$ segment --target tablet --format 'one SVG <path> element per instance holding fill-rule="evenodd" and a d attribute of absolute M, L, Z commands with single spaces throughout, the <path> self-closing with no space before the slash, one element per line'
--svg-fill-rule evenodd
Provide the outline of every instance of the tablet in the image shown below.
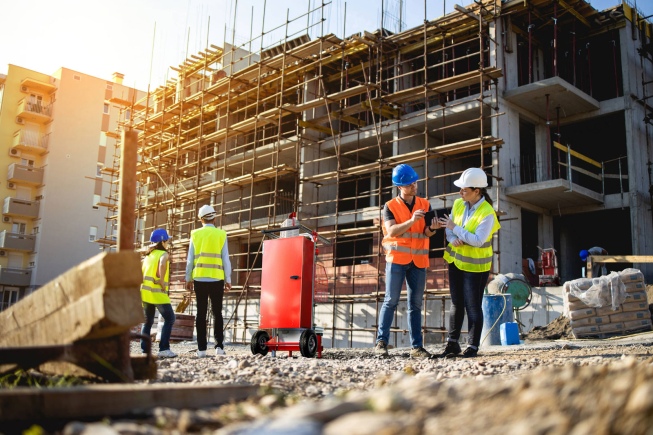
<path fill-rule="evenodd" d="M 437 216 L 437 218 L 443 218 L 450 213 L 447 209 L 439 209 L 437 210 L 431 210 L 425 213 L 424 218 L 428 225 L 431 222 L 433 218 Z"/>

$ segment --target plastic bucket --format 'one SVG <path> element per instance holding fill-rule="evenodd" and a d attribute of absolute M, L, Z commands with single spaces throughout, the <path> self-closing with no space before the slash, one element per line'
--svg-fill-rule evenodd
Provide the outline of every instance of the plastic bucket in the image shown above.
<path fill-rule="evenodd" d="M 510 294 L 495 295 L 489 294 L 484 294 L 482 302 L 483 318 L 483 327 L 481 337 L 481 346 L 497 345 L 501 345 L 500 326 L 502 323 L 513 322 L 512 298 Z"/>
<path fill-rule="evenodd" d="M 516 345 L 520 344 L 518 323 L 514 322 L 507 322 L 500 325 L 500 337 L 501 345 L 505 346 L 508 345 Z"/>

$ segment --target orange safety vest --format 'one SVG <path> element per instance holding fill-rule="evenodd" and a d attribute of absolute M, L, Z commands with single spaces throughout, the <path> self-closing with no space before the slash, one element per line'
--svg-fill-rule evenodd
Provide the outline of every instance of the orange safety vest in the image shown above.
<path fill-rule="evenodd" d="M 390 237 L 387 233 L 385 225 L 382 226 L 384 236 L 382 244 L 386 252 L 386 261 L 390 263 L 399 264 L 408 264 L 412 261 L 417 267 L 424 268 L 429 265 L 429 260 L 428 256 L 429 248 L 429 239 L 424 233 L 426 224 L 423 218 L 416 222 L 404 233 L 395 237 Z M 411 219 L 412 214 L 405 203 L 399 196 L 385 203 L 394 216 L 397 223 L 403 223 Z M 429 203 L 425 198 L 415 197 L 414 210 L 421 209 L 427 211 L 430 207 Z"/>

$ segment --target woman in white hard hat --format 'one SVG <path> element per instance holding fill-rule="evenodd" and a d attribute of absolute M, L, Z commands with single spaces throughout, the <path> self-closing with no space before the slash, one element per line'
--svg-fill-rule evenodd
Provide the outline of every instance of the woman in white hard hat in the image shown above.
<path fill-rule="evenodd" d="M 454 202 L 450 215 L 439 219 L 441 225 L 445 227 L 446 238 L 449 243 L 443 257 L 449 264 L 449 280 L 451 303 L 447 344 L 441 357 L 454 357 L 460 355 L 461 351 L 459 343 L 465 312 L 467 312 L 469 331 L 468 346 L 461 356 L 466 358 L 477 357 L 483 323 L 482 301 L 483 292 L 488 280 L 493 255 L 492 235 L 501 228 L 486 189 L 488 185 L 487 176 L 481 168 L 469 168 L 463 172 L 458 180 L 453 183 L 460 188 L 461 197 Z"/>
<path fill-rule="evenodd" d="M 161 227 L 153 231 L 150 238 L 151 245 L 146 254 L 142 264 L 143 282 L 140 288 L 145 318 L 145 322 L 142 327 L 141 334 L 149 337 L 154 320 L 155 310 L 159 311 L 164 319 L 164 323 L 161 330 L 161 338 L 159 342 L 159 357 L 168 358 L 177 357 L 175 353 L 170 350 L 170 338 L 175 317 L 169 296 L 169 258 L 167 247 L 169 236 L 166 230 Z M 141 340 L 142 351 L 146 353 L 146 345 L 145 340 Z"/>

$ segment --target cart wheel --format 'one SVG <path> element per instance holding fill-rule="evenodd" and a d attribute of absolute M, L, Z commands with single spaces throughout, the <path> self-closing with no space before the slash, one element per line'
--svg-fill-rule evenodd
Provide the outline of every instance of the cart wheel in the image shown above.
<path fill-rule="evenodd" d="M 268 342 L 270 338 L 268 333 L 263 330 L 259 330 L 252 336 L 250 344 L 251 350 L 254 355 L 259 354 L 265 356 L 268 352 L 267 342 Z"/>
<path fill-rule="evenodd" d="M 299 346 L 302 356 L 309 358 L 315 357 L 317 350 L 317 337 L 314 331 L 310 329 L 307 329 L 302 332 L 300 336 L 300 341 Z"/>

